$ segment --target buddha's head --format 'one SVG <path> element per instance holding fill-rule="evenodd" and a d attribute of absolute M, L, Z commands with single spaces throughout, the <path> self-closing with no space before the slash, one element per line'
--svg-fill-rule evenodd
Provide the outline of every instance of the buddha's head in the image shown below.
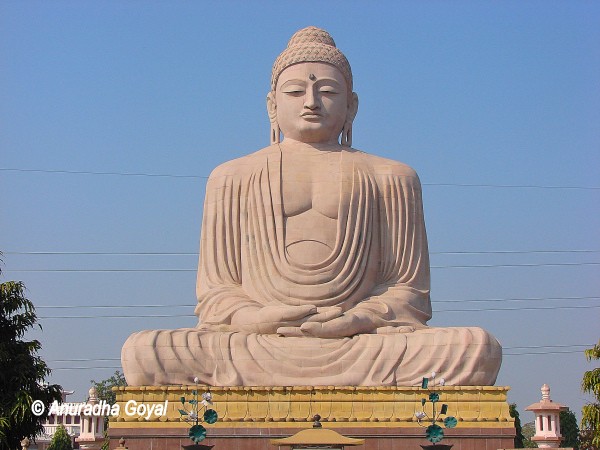
<path fill-rule="evenodd" d="M 271 124 L 271 143 L 279 143 L 281 133 L 285 138 L 308 143 L 337 143 L 340 136 L 342 145 L 351 146 L 352 132 L 352 124 L 358 108 L 358 97 L 352 90 L 352 74 L 350 66 L 346 58 L 326 31 L 315 27 L 307 27 L 295 33 L 290 40 L 287 47 L 276 59 L 272 71 L 271 90 L 267 96 L 267 107 Z"/>

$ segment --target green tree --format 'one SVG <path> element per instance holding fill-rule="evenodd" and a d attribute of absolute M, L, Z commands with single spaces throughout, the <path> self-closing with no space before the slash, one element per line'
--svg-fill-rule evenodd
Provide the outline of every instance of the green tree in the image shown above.
<path fill-rule="evenodd" d="M 98 398 L 99 400 L 103 400 L 112 405 L 116 403 L 116 394 L 113 390 L 113 387 L 127 386 L 124 374 L 117 370 L 114 375 L 97 383 L 94 379 L 90 381 L 96 389 Z M 105 429 L 104 434 L 105 440 L 100 450 L 108 450 L 109 446 L 108 433 L 108 428 L 109 424 L 108 417 L 105 417 L 104 421 Z"/>
<path fill-rule="evenodd" d="M 535 434 L 535 422 L 527 422 L 522 426 L 523 442 L 524 448 L 537 448 L 537 444 L 531 439 Z"/>
<path fill-rule="evenodd" d="M 516 435 L 514 439 L 514 448 L 524 448 L 524 437 L 522 431 L 521 423 L 519 414 L 516 403 L 511 403 L 509 406 L 509 413 L 512 418 L 514 418 L 515 427 L 516 431 Z"/>
<path fill-rule="evenodd" d="M 0 446 L 0 450 L 12 450 L 20 447 L 20 440 L 25 437 L 32 438 L 43 430 L 42 424 L 47 416 L 50 404 L 54 401 L 61 401 L 61 387 L 57 385 L 45 385 L 44 380 L 51 372 L 47 365 L 37 354 L 42 347 L 38 340 L 24 340 L 25 333 L 35 326 L 39 326 L 33 303 L 25 297 L 25 285 L 21 282 L 9 281 L 0 284 Z M 40 400 L 44 405 L 44 412 L 39 416 L 33 415 L 31 407 L 35 400 Z"/>
<path fill-rule="evenodd" d="M 97 382 L 95 380 L 91 380 L 92 385 L 96 388 L 97 394 L 99 399 L 105 401 L 111 405 L 116 404 L 116 395 L 112 388 L 115 387 L 127 386 L 127 384 L 124 375 L 118 369 L 112 376 L 107 379 Z"/>
<path fill-rule="evenodd" d="M 591 394 L 595 397 L 595 402 L 584 405 L 582 409 L 582 416 L 581 429 L 586 431 L 591 439 L 591 446 L 600 447 L 600 367 L 585 372 L 583 378 L 581 387 L 583 392 Z M 585 350 L 585 356 L 588 361 L 596 360 L 600 360 L 600 341 L 592 348 Z"/>
<path fill-rule="evenodd" d="M 561 442 L 561 447 L 569 447 L 578 450 L 579 446 L 579 429 L 576 417 L 574 413 L 570 409 L 565 411 L 561 411 L 559 419 L 560 421 L 560 427 L 563 438 Z"/>
<path fill-rule="evenodd" d="M 592 444 L 593 434 L 590 430 L 580 430 L 579 439 L 579 448 L 582 450 L 599 450 L 600 448 L 600 447 L 596 446 Z"/>
<path fill-rule="evenodd" d="M 58 427 L 51 440 L 48 450 L 73 450 L 72 442 L 71 438 L 62 424 L 60 427 Z"/>

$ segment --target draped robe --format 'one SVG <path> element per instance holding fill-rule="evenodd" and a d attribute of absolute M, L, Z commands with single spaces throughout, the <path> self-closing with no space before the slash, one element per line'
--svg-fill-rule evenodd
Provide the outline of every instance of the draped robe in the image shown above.
<path fill-rule="evenodd" d="M 203 383 L 223 386 L 246 385 L 272 386 L 283 385 L 417 385 L 425 373 L 435 371 L 442 374 L 450 385 L 492 385 L 500 368 L 501 348 L 495 338 L 480 328 L 434 328 L 425 326 L 431 316 L 429 262 L 423 214 L 420 183 L 415 172 L 406 165 L 351 149 L 342 151 L 340 162 L 341 176 L 336 239 L 331 253 L 322 261 L 311 263 L 296 261 L 286 251 L 286 222 L 282 189 L 282 158 L 279 146 L 272 146 L 253 154 L 221 165 L 209 176 L 203 215 L 197 287 L 198 328 L 171 330 L 150 330 L 136 333 L 127 340 L 122 353 L 123 368 L 129 384 L 189 384 L 195 376 Z M 343 338 L 289 337 L 240 331 L 231 318 L 240 310 L 275 305 L 308 305 L 320 307 L 337 306 L 345 313 L 366 312 L 374 323 L 373 332 Z"/>

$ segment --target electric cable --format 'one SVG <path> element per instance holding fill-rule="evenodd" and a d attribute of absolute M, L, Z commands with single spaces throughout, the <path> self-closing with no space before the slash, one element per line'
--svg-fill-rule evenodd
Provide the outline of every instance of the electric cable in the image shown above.
<path fill-rule="evenodd" d="M 181 174 L 169 174 L 149 173 L 106 171 L 90 171 L 39 169 L 9 168 L 3 166 L 0 171 L 5 171 L 37 173 L 60 174 L 87 175 L 114 176 L 149 177 L 200 179 L 208 179 L 209 176 Z M 461 187 L 494 188 L 526 189 L 579 190 L 600 190 L 600 186 L 582 186 L 572 185 L 568 186 L 554 185 L 538 185 L 516 184 L 499 184 L 477 183 L 425 183 L 424 181 L 423 186 L 444 187 Z"/>
<path fill-rule="evenodd" d="M 180 268 L 170 269 L 74 269 L 70 268 L 60 269 L 6 269 L 7 273 L 13 272 L 22 273 L 162 273 L 191 272 L 197 272 L 195 268 L 184 269 Z M 564 263 L 526 263 L 504 264 L 484 264 L 462 265 L 443 265 L 445 266 L 433 265 L 429 269 L 478 269 L 501 268 L 524 268 L 547 267 L 569 267 L 592 266 L 600 266 L 600 262 L 585 262 L 575 263 L 568 262 Z"/>

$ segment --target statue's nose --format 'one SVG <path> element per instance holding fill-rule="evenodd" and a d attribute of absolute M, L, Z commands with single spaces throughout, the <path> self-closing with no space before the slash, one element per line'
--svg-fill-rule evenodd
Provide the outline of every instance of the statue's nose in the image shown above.
<path fill-rule="evenodd" d="M 304 107 L 313 110 L 319 107 L 319 104 L 316 93 L 311 89 L 307 89 L 307 90 L 304 103 Z"/>

